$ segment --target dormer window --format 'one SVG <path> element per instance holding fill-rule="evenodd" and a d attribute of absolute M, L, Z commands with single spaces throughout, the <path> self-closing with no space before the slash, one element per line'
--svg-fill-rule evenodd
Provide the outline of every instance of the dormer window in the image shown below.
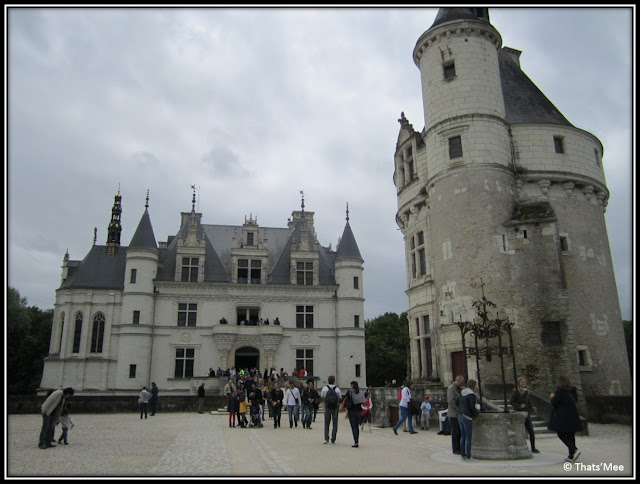
<path fill-rule="evenodd" d="M 238 259 L 237 279 L 237 283 L 242 284 L 261 284 L 261 277 L 262 259 Z"/>
<path fill-rule="evenodd" d="M 199 258 L 195 257 L 182 257 L 182 265 L 181 282 L 198 282 L 198 270 Z"/>
<path fill-rule="evenodd" d="M 297 285 L 313 285 L 313 262 L 297 262 L 296 269 Z"/>
<path fill-rule="evenodd" d="M 248 232 L 247 235 L 247 245 L 249 246 L 253 246 L 254 244 L 254 233 L 252 232 Z"/>

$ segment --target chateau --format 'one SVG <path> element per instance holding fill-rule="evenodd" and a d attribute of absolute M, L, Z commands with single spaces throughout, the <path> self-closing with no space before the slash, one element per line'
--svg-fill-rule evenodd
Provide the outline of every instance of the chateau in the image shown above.
<path fill-rule="evenodd" d="M 440 8 L 432 26 L 417 40 L 412 59 L 420 70 L 425 128 L 418 133 L 402 113 L 394 160 L 398 207 L 396 221 L 404 236 L 407 267 L 408 320 L 411 345 L 411 378 L 448 384 L 465 370 L 460 322 L 472 322 L 479 317 L 472 303 L 484 295 L 497 306 L 490 316 L 511 320 L 517 375 L 527 375 L 534 389 L 545 395 L 554 390 L 558 374 L 567 374 L 578 390 L 580 407 L 588 396 L 631 395 L 631 380 L 604 214 L 610 194 L 605 183 L 602 143 L 593 135 L 572 125 L 521 70 L 519 50 L 502 46 L 501 36 L 490 22 L 488 8 Z M 499 358 L 494 355 L 492 362 L 481 361 L 482 383 L 501 385 Z M 468 376 L 477 378 L 475 360 L 467 353 Z M 507 382 L 514 382 L 511 358 L 505 358 Z M 466 348 L 473 346 L 471 333 L 466 335 Z"/>
<path fill-rule="evenodd" d="M 347 387 L 352 379 L 366 383 L 364 331 L 363 261 L 350 225 L 347 205 L 345 230 L 335 251 L 318 243 L 314 227 L 314 213 L 303 210 L 294 211 L 285 228 L 260 227 L 253 215 L 237 226 L 202 224 L 202 214 L 195 211 L 195 190 L 190 212 L 181 212 L 178 232 L 157 244 L 150 217 L 148 193 L 143 215 L 128 246 L 120 245 L 122 201 L 119 191 L 115 197 L 106 245 L 93 245 L 83 260 L 71 260 L 68 253 L 64 256 L 61 286 L 57 289 L 49 356 L 45 360 L 41 389 L 71 387 L 84 394 L 130 394 L 155 381 L 165 394 L 186 395 L 195 392 L 198 377 L 208 377 L 209 368 L 258 368 L 262 374 L 266 368 L 305 369 L 323 385 L 329 375 L 335 375 L 338 384 Z"/>

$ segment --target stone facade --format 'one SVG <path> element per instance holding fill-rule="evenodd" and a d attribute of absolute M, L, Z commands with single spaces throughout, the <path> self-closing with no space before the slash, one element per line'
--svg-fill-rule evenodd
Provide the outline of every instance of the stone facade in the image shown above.
<path fill-rule="evenodd" d="M 519 51 L 504 46 L 497 30 L 488 21 L 488 9 L 442 8 L 433 25 L 419 39 L 414 50 L 414 60 L 421 72 L 425 127 L 418 133 L 402 113 L 394 160 L 398 207 L 396 220 L 404 235 L 407 266 L 408 321 L 411 344 L 411 378 L 440 381 L 446 387 L 461 369 L 461 333 L 457 322 L 479 318 L 472 304 L 484 294 L 497 305 L 498 316 L 512 320 L 517 373 L 528 375 L 531 386 L 546 394 L 554 390 L 558 374 L 567 374 L 578 389 L 581 411 L 587 396 L 630 395 L 631 385 L 619 305 L 604 216 L 609 196 L 603 169 L 603 146 L 595 136 L 571 125 L 520 69 Z M 481 362 L 482 381 L 489 385 L 501 382 L 499 359 L 494 357 L 491 362 Z M 514 371 L 510 358 L 505 359 L 507 382 L 512 384 Z M 468 377 L 477 379 L 475 360 L 467 359 Z M 470 333 L 465 346 L 473 346 Z"/>
<path fill-rule="evenodd" d="M 120 246 L 117 230 L 122 200 L 118 193 L 114 205 L 109 247 L 94 245 L 81 262 L 64 257 L 61 287 L 57 290 L 49 355 L 45 360 L 41 390 L 71 386 L 82 395 L 125 395 L 138 392 L 154 380 L 165 395 L 192 395 L 209 369 L 257 367 L 262 375 L 266 367 L 289 372 L 303 367 L 323 385 L 329 375 L 335 375 L 338 384 L 347 388 L 351 380 L 366 382 L 364 330 L 363 262 L 348 220 L 336 251 L 320 245 L 314 232 L 314 213 L 296 210 L 285 228 L 260 227 L 252 215 L 240 226 L 203 225 L 201 213 L 182 212 L 179 232 L 157 245 L 147 206 L 129 246 Z"/>

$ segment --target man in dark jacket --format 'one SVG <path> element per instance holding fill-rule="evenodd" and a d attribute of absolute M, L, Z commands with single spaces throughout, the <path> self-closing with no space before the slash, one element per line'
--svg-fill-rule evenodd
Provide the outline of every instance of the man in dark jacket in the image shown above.
<path fill-rule="evenodd" d="M 460 443 L 461 434 L 458 421 L 458 417 L 456 400 L 460 397 L 462 389 L 465 385 L 466 381 L 464 376 L 458 375 L 460 376 L 456 376 L 455 381 L 447 388 L 447 403 L 448 401 L 447 415 L 450 421 L 452 444 L 452 450 L 454 454 L 461 454 Z"/>
<path fill-rule="evenodd" d="M 549 430 L 556 431 L 559 438 L 568 448 L 569 454 L 565 461 L 570 462 L 577 460 L 581 453 L 575 445 L 575 433 L 583 429 L 576 404 L 577 396 L 576 388 L 572 386 L 568 377 L 561 374 L 558 378 L 558 387 L 554 393 L 550 395 L 552 407 L 552 411 L 548 426 Z"/>
<path fill-rule="evenodd" d="M 198 413 L 202 414 L 203 412 L 204 403 L 205 395 L 205 383 L 203 382 L 198 389 Z"/>

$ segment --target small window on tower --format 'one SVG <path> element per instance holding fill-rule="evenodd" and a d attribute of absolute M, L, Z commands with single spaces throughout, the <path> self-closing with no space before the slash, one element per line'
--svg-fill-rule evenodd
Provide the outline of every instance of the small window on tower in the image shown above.
<path fill-rule="evenodd" d="M 463 153 L 462 154 L 461 136 L 449 138 L 449 151 L 450 159 L 459 158 L 457 157 L 462 157 Z"/>
<path fill-rule="evenodd" d="M 563 154 L 564 152 L 564 145 L 563 138 L 561 137 L 553 137 L 554 141 L 555 151 L 557 153 Z"/>
<path fill-rule="evenodd" d="M 449 62 L 443 65 L 444 74 L 444 79 L 449 79 L 455 77 L 456 75 L 455 67 L 455 63 L 453 62 Z"/>

